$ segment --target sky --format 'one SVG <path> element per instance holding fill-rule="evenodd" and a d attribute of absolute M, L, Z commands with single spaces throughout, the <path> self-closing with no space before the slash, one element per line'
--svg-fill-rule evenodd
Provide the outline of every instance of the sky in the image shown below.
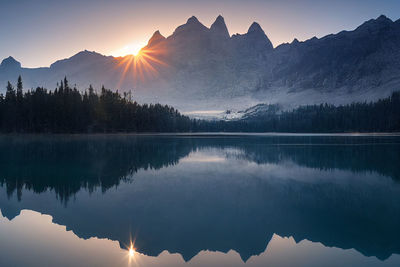
<path fill-rule="evenodd" d="M 157 29 L 165 36 L 171 35 L 176 27 L 185 23 L 188 18 L 194 15 L 208 28 L 220 13 L 225 18 L 230 34 L 245 33 L 254 20 L 259 23 L 275 46 L 285 42 L 291 42 L 295 37 L 301 41 L 315 36 L 319 37 L 344 30 L 352 30 L 365 21 L 383 14 L 395 21 L 400 18 L 400 0 L 250 0 L 108 0 L 0 0 L 0 61 L 8 56 L 12 56 L 22 63 L 22 67 L 46 67 L 57 60 L 69 57 L 83 50 L 95 51 L 105 55 L 121 56 L 134 53 L 144 45 Z"/>

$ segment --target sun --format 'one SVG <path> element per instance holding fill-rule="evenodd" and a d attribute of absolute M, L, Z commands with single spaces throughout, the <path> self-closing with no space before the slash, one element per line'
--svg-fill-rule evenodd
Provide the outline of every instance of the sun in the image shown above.
<path fill-rule="evenodd" d="M 135 56 L 138 56 L 140 53 L 143 47 L 138 46 L 138 47 L 132 49 L 132 50 L 131 54 Z"/>
<path fill-rule="evenodd" d="M 129 51 L 128 55 L 116 59 L 117 63 L 115 67 L 122 69 L 121 76 L 117 86 L 120 86 L 125 81 L 131 81 L 134 87 L 139 83 L 147 81 L 152 79 L 158 76 L 161 70 L 166 70 L 164 69 L 170 66 L 164 61 L 164 57 L 168 54 L 167 48 L 161 43 L 154 45 L 139 46 L 130 46 L 126 48 L 126 51 L 130 50 Z"/>
<path fill-rule="evenodd" d="M 131 243 L 129 247 L 128 248 L 128 259 L 129 267 L 132 262 L 136 262 L 137 260 L 135 256 L 136 252 L 134 245 L 134 242 L 131 241 Z"/>
<path fill-rule="evenodd" d="M 146 46 L 146 43 L 144 42 L 134 42 L 136 43 L 132 43 L 128 44 L 121 48 L 110 53 L 112 54 L 112 55 L 117 57 L 129 55 L 134 55 L 134 56 L 138 55 L 141 49 Z"/>

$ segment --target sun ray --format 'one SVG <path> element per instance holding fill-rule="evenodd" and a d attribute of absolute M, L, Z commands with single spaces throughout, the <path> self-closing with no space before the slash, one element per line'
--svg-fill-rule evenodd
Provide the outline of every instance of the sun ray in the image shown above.
<path fill-rule="evenodd" d="M 138 82 L 144 82 L 148 79 L 156 78 L 160 73 L 160 68 L 169 66 L 162 58 L 167 54 L 165 48 L 159 45 L 151 47 L 145 47 L 141 49 L 136 55 L 129 55 L 122 58 L 118 58 L 119 62 L 117 63 L 116 68 L 122 68 L 121 75 L 118 84 L 118 89 L 125 82 L 129 79 L 133 82 L 132 86 L 136 86 Z"/>

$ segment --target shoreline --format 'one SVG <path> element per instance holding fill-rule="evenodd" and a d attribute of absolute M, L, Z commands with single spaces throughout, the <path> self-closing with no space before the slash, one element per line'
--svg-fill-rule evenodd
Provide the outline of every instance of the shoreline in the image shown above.
<path fill-rule="evenodd" d="M 324 136 L 329 137 L 329 136 L 336 137 L 375 137 L 373 136 L 382 137 L 382 136 L 395 137 L 400 136 L 400 132 L 388 132 L 382 133 L 378 132 L 362 133 L 357 132 L 339 133 L 299 133 L 277 132 L 267 132 L 263 133 L 259 132 L 195 132 L 182 132 L 178 133 L 168 132 L 146 132 L 126 133 L 120 132 L 122 133 L 0 133 L 0 137 L 3 136 L 161 136 L 204 137 L 211 137 L 215 136 L 216 137 L 220 136 L 221 137 L 225 136 L 230 137 L 241 136 L 245 137 L 246 136 L 264 137 L 271 136 L 291 136 L 295 137 L 297 136 L 322 137 Z"/>

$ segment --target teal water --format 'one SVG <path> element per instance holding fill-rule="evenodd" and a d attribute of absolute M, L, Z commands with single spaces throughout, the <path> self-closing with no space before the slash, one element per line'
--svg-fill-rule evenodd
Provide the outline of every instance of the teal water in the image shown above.
<path fill-rule="evenodd" d="M 332 266 L 400 266 L 400 136 L 309 135 L 179 135 L 137 136 L 133 135 L 55 136 L 10 136 L 0 136 L 0 266 Z M 135 250 L 129 254 L 131 243 Z"/>

